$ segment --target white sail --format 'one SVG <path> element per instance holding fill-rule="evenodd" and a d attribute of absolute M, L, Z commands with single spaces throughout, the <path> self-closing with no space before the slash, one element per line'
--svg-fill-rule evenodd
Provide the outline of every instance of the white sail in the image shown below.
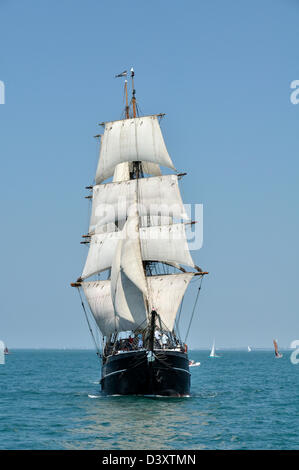
<path fill-rule="evenodd" d="M 212 348 L 210 353 L 210 357 L 214 357 L 216 356 L 215 351 L 215 339 L 213 342 Z"/>
<path fill-rule="evenodd" d="M 134 330 L 142 324 L 142 328 L 146 327 L 147 318 L 143 316 L 144 310 L 144 301 L 141 293 L 122 271 L 121 277 L 118 281 L 121 288 L 117 293 L 116 304 L 117 313 L 115 312 L 111 294 L 111 284 L 110 280 L 90 282 L 83 282 L 82 287 L 89 305 L 97 324 L 104 336 L 108 335 L 118 331 Z M 155 309 L 160 316 L 163 323 L 169 331 L 173 330 L 176 316 L 178 309 L 189 283 L 193 276 L 193 273 L 178 274 L 159 276 L 151 276 L 147 277 L 148 286 L 151 291 L 154 302 L 150 307 Z M 136 316 L 136 309 L 141 317 Z M 134 317 L 130 314 L 134 311 Z"/>
<path fill-rule="evenodd" d="M 165 145 L 157 116 L 145 116 L 143 117 L 109 122 L 105 123 L 105 129 L 101 141 L 100 157 L 96 173 L 96 183 L 98 184 L 113 175 L 115 167 L 119 164 L 125 162 L 141 161 L 155 163 L 173 169 L 174 167 Z"/>
<path fill-rule="evenodd" d="M 156 176 L 160 176 L 162 175 L 161 170 L 158 164 L 157 163 L 147 162 L 142 162 L 142 170 L 144 174 L 146 174 Z"/>
<path fill-rule="evenodd" d="M 126 275 L 122 270 L 117 279 L 115 294 L 113 301 L 115 312 L 120 319 L 127 319 L 131 321 L 135 329 L 138 327 L 145 328 L 147 323 L 147 313 L 144 300 L 144 297 L 142 293 L 138 288 Z"/>
<path fill-rule="evenodd" d="M 172 225 L 145 227 L 140 227 L 139 232 L 142 261 L 154 261 L 165 262 L 169 264 L 182 265 L 190 267 L 195 267 L 187 244 L 185 229 L 185 224 L 170 224 Z M 119 239 L 125 238 L 124 231 L 107 233 L 96 234 L 91 237 L 89 250 L 85 265 L 81 277 L 85 279 L 112 267 L 113 259 Z M 133 248 L 132 257 L 130 262 L 135 259 L 136 255 Z M 127 241 L 127 251 L 130 245 Z"/>
<path fill-rule="evenodd" d="M 141 248 L 139 234 L 139 225 L 138 216 L 133 216 L 128 219 L 124 227 L 125 237 L 122 244 L 120 265 L 122 270 L 131 281 L 131 282 L 135 284 L 141 292 L 145 295 L 147 294 L 147 289 L 144 270 L 143 268 Z"/>
<path fill-rule="evenodd" d="M 110 275 L 111 281 L 111 296 L 114 307 L 115 309 L 115 301 L 116 293 L 118 286 L 119 281 L 120 283 L 121 267 L 121 254 L 123 242 L 123 239 L 119 239 L 116 248 L 114 255 L 114 256 L 111 257 L 111 277 Z M 133 317 L 131 316 L 131 317 L 133 321 Z"/>
<path fill-rule="evenodd" d="M 146 227 L 140 228 L 140 233 L 142 257 L 143 260 L 148 260 L 164 262 L 171 264 L 176 263 L 190 267 L 194 267 L 194 263 L 190 254 L 186 237 L 185 224 L 181 223 L 169 225 Z"/>
<path fill-rule="evenodd" d="M 144 297 L 147 293 L 147 287 L 142 263 L 140 247 L 139 237 L 134 239 L 127 237 L 127 231 L 132 230 L 138 232 L 138 218 L 134 216 L 127 221 L 124 228 L 125 238 L 119 240 L 116 250 L 114 258 L 112 262 L 111 277 L 111 296 L 115 312 L 120 318 L 131 319 L 134 323 L 136 327 L 146 322 L 147 318 L 147 311 L 145 306 Z"/>
<path fill-rule="evenodd" d="M 150 307 L 150 309 L 155 309 L 160 316 L 163 323 L 169 331 L 173 331 L 176 316 L 179 307 L 188 285 L 194 274 L 192 273 L 181 273 L 177 274 L 158 276 L 151 276 L 147 277 L 148 287 L 152 294 L 153 303 Z"/>
<path fill-rule="evenodd" d="M 132 317 L 128 318 L 120 317 L 115 314 L 111 296 L 110 280 L 104 280 L 106 281 L 84 282 L 81 284 L 86 298 L 96 322 L 101 331 L 104 336 L 108 336 L 116 331 L 124 331 L 134 329 L 135 325 L 134 321 Z"/>
<path fill-rule="evenodd" d="M 130 179 L 130 164 L 126 162 L 118 164 L 115 168 L 113 178 L 113 182 L 118 182 L 125 181 Z"/>
<path fill-rule="evenodd" d="M 168 216 L 153 215 L 155 216 L 139 216 L 139 223 L 140 227 L 157 226 L 165 225 L 169 225 L 173 223 L 173 217 Z M 97 234 L 101 234 L 114 232 L 118 232 L 122 230 L 126 221 L 127 220 L 120 220 L 115 223 L 110 223 L 102 225 L 97 225 L 95 233 L 91 232 L 90 235 Z"/>
<path fill-rule="evenodd" d="M 173 223 L 173 217 L 169 216 L 166 216 L 154 215 L 152 216 L 141 216 L 140 219 L 140 227 L 159 226 L 165 225 L 169 225 Z"/>
<path fill-rule="evenodd" d="M 132 163 L 126 162 L 118 164 L 115 168 L 113 178 L 113 182 L 117 182 L 129 180 L 130 178 L 130 171 L 132 171 Z M 148 162 L 142 162 L 141 169 L 144 175 L 145 174 L 156 176 L 161 176 L 161 171 L 159 165 L 154 163 Z"/>
<path fill-rule="evenodd" d="M 118 232 L 112 232 L 108 233 L 97 234 L 91 237 L 88 254 L 83 271 L 81 277 L 83 280 L 93 275 L 101 272 L 107 269 L 111 268 L 112 264 L 113 257 L 119 240 Z"/>
<path fill-rule="evenodd" d="M 145 178 L 93 186 L 93 193 L 92 210 L 89 231 L 89 233 L 93 233 L 106 224 L 112 223 L 126 219 L 133 205 L 138 201 L 138 211 L 140 216 L 154 216 L 158 215 L 168 217 L 186 220 L 188 219 L 181 197 L 178 185 L 178 177 L 175 175 L 165 175 L 165 176 Z"/>

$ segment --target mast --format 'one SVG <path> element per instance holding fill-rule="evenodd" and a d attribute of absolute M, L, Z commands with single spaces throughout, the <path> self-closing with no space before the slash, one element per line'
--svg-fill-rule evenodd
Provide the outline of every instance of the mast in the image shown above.
<path fill-rule="evenodd" d="M 129 119 L 130 115 L 129 117 L 129 111 L 128 98 L 127 81 L 126 79 L 125 81 L 125 93 L 126 105 L 125 109 L 126 119 Z"/>
<path fill-rule="evenodd" d="M 136 91 L 134 87 L 134 79 L 135 73 L 133 67 L 131 69 L 132 93 L 132 102 L 133 114 L 133 118 L 136 118 L 137 115 L 136 110 L 136 96 L 135 98 Z M 133 168 L 132 177 L 137 179 L 141 177 L 142 179 L 143 175 L 142 166 L 141 162 L 137 161 L 133 161 Z"/>
<path fill-rule="evenodd" d="M 136 96 L 135 98 L 136 91 L 134 87 L 134 75 L 135 75 L 133 67 L 131 69 L 132 90 L 132 99 L 133 113 L 133 117 L 136 118 Z"/>
<path fill-rule="evenodd" d="M 127 84 L 127 80 L 126 78 L 124 87 L 125 95 L 126 104 L 125 109 L 125 113 L 126 119 L 129 119 L 129 113 L 128 96 Z M 126 70 L 121 73 L 114 76 L 116 77 L 114 78 L 118 78 L 127 77 L 127 70 Z"/>
<path fill-rule="evenodd" d="M 140 226 L 139 218 L 140 216 L 138 208 L 140 202 L 139 199 L 139 178 L 143 178 L 144 176 L 142 167 L 142 163 L 139 161 L 133 161 L 133 170 L 130 175 L 130 179 L 136 179 L 136 193 L 135 191 L 136 208 L 137 226 L 139 232 Z M 149 314 L 149 297 L 151 294 L 149 286 L 147 280 L 147 262 L 143 262 L 141 261 L 143 273 L 146 282 L 147 292 L 147 296 L 144 296 L 145 308 L 148 316 Z M 133 117 L 136 118 L 136 103 L 134 83 L 134 75 L 135 75 L 133 67 L 131 69 L 132 91 L 132 99 L 133 113 Z M 138 236 L 138 251 L 140 251 L 141 258 L 142 260 L 141 247 L 141 243 L 140 236 Z"/>

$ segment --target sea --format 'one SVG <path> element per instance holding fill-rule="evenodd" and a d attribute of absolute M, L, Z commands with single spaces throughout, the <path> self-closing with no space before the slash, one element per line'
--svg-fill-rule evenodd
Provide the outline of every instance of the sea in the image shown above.
<path fill-rule="evenodd" d="M 250 352 L 232 350 L 216 351 L 220 358 L 209 358 L 209 351 L 189 351 L 189 357 L 200 362 L 200 366 L 191 368 L 192 384 L 190 397 L 180 398 L 151 398 L 128 396 L 107 397 L 100 394 L 100 363 L 95 353 L 88 350 L 12 350 L 11 354 L 6 356 L 6 364 L 0 366 L 0 449 L 114 449 L 127 450 L 138 449 L 159 450 L 164 449 L 299 449 L 299 365 L 294 365 L 290 360 L 291 351 L 283 351 L 282 359 L 275 359 L 273 351 L 255 350 Z"/>

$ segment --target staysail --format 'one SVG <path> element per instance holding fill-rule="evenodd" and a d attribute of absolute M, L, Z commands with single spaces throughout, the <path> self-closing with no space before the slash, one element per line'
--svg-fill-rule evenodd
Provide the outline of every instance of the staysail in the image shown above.
<path fill-rule="evenodd" d="M 144 299 L 147 297 L 147 286 L 141 258 L 140 245 L 138 234 L 139 226 L 137 217 L 134 216 L 129 218 L 124 227 L 124 238 L 119 240 L 112 264 L 111 275 L 111 295 L 115 312 L 120 318 L 131 315 L 135 323 L 135 328 L 145 322 L 147 318 L 147 311 Z M 133 236 L 136 232 L 136 237 Z"/>

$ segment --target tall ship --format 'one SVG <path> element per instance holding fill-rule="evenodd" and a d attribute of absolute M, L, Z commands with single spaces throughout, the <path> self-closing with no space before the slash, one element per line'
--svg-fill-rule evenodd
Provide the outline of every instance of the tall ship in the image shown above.
<path fill-rule="evenodd" d="M 180 195 L 179 180 L 187 173 L 181 173 L 176 170 L 166 147 L 160 126 L 164 114 L 140 116 L 134 86 L 134 69 L 130 70 L 132 97 L 128 99 L 128 71 L 117 76 L 124 77 L 125 106 L 123 119 L 100 123 L 104 130 L 102 135 L 96 136 L 101 142 L 99 160 L 93 185 L 85 187 L 91 192 L 86 196 L 92 205 L 88 233 L 84 234 L 82 244 L 88 245 L 88 253 L 81 276 L 71 285 L 79 291 L 82 306 L 102 364 L 100 385 L 103 393 L 109 395 L 143 395 L 184 396 L 190 393 L 190 377 L 187 338 L 204 275 L 209 274 L 194 264 L 189 250 L 186 233 L 186 225 L 196 223 L 189 219 Z M 184 340 L 180 336 L 179 321 L 184 315 L 182 301 L 191 280 L 199 281 L 193 309 L 188 313 L 190 320 Z"/>

